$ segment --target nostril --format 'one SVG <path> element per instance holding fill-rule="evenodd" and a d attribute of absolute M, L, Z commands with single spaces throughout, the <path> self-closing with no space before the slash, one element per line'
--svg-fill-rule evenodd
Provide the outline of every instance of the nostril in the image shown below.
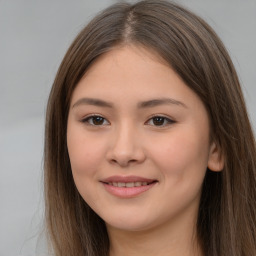
<path fill-rule="evenodd" d="M 113 158 L 109 161 L 114 164 L 118 164 L 122 166 L 126 166 L 132 163 L 136 163 L 138 160 L 134 159 L 122 158 L 116 158 L 118 159 Z"/>
<path fill-rule="evenodd" d="M 107 153 L 106 157 L 108 161 L 112 164 L 118 164 L 121 166 L 126 166 L 130 164 L 143 163 L 146 157 L 142 148 L 126 148 L 128 149 L 122 148 L 118 148 L 114 147 L 116 148 L 110 148 Z"/>

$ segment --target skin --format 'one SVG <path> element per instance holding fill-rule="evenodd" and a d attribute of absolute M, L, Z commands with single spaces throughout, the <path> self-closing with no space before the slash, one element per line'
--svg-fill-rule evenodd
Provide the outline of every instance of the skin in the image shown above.
<path fill-rule="evenodd" d="M 198 97 L 167 64 L 155 54 L 139 46 L 119 46 L 103 55 L 90 67 L 73 92 L 68 120 L 67 139 L 68 148 L 74 180 L 81 195 L 91 208 L 105 221 L 110 239 L 110 256 L 121 255 L 172 255 L 202 255 L 196 235 L 195 229 L 202 184 L 207 167 L 214 171 L 221 171 L 223 163 L 214 142 L 210 142 L 210 133 L 209 120 L 206 109 Z M 129 198 L 120 198 L 109 193 L 101 181 L 113 175 L 125 176 L 134 175 L 158 181 L 151 189 L 137 196 Z M 139 102 L 164 98 L 172 99 L 172 102 L 151 106 L 138 107 Z M 102 106 L 81 100 L 83 98 L 94 98 L 111 103 L 111 107 Z M 166 118 L 157 123 L 153 116 L 160 116 Z M 89 118 L 93 114 L 102 118 Z"/>

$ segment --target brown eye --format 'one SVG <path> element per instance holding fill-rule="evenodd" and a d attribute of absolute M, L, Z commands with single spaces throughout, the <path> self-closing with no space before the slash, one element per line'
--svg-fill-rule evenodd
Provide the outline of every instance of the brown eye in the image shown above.
<path fill-rule="evenodd" d="M 84 123 L 94 126 L 100 126 L 105 125 L 110 123 L 104 118 L 100 116 L 90 116 L 81 121 Z"/>
<path fill-rule="evenodd" d="M 163 117 L 154 117 L 153 120 L 153 124 L 157 126 L 160 126 L 164 124 L 165 120 L 165 118 Z"/>
<path fill-rule="evenodd" d="M 163 127 L 174 123 L 176 122 L 168 118 L 161 116 L 156 116 L 154 117 L 153 117 L 147 121 L 147 124 L 154 126 Z"/>
<path fill-rule="evenodd" d="M 96 125 L 102 125 L 104 122 L 104 118 L 103 118 L 99 116 L 95 116 L 97 117 L 93 117 L 92 120 L 93 124 Z"/>

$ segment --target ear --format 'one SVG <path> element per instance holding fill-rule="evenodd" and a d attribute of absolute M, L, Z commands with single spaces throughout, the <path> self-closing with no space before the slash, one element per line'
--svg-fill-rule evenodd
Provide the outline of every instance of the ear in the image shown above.
<path fill-rule="evenodd" d="M 215 142 L 212 142 L 212 144 L 210 146 L 208 162 L 208 168 L 212 171 L 218 172 L 223 170 L 224 166 L 224 158 L 219 147 L 217 146 Z"/>

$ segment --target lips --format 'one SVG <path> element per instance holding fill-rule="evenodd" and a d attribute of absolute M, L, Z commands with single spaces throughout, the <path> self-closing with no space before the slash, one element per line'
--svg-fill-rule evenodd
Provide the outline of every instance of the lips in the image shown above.
<path fill-rule="evenodd" d="M 141 182 L 138 181 L 134 182 L 110 182 L 106 184 L 111 185 L 115 187 L 128 187 L 126 188 L 132 187 L 136 187 L 145 186 L 150 184 L 152 183 L 145 182 Z"/>
<path fill-rule="evenodd" d="M 157 182 L 157 180 L 136 176 L 112 176 L 108 178 L 101 181 L 108 192 L 115 196 L 123 198 L 129 198 L 137 196 L 144 192 L 145 192 L 153 187 Z"/>

